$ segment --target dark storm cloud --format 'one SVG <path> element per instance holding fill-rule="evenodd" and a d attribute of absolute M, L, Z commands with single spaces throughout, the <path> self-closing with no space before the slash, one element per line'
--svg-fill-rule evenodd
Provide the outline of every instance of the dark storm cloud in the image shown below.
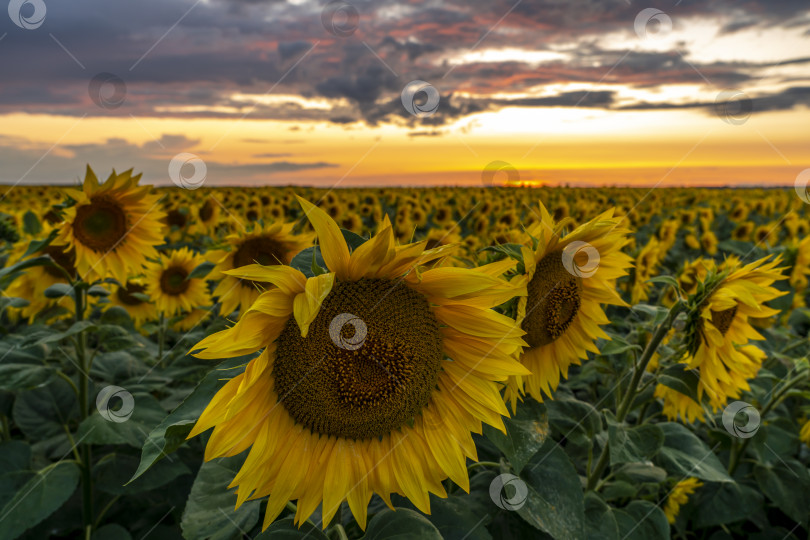
<path fill-rule="evenodd" d="M 450 0 L 442 2 L 370 0 L 352 2 L 360 16 L 355 34 L 339 39 L 323 27 L 320 15 L 326 1 L 295 2 L 256 0 L 214 0 L 194 5 L 194 0 L 141 0 L 137 3 L 76 0 L 69 3 L 49 2 L 46 22 L 36 31 L 21 30 L 0 14 L 0 64 L 0 113 L 22 112 L 73 115 L 212 117 L 240 117 L 250 109 L 250 117 L 286 120 L 415 124 L 398 100 L 402 88 L 415 78 L 432 82 L 442 94 L 440 111 L 419 123 L 438 126 L 469 114 L 509 105 L 529 107 L 571 106 L 612 108 L 615 94 L 602 90 L 579 94 L 571 92 L 518 100 L 490 99 L 489 94 L 534 92 L 544 84 L 585 83 L 618 84 L 653 90 L 664 84 L 704 84 L 704 77 L 714 85 L 740 87 L 758 79 L 767 65 L 717 62 L 702 63 L 686 50 L 657 52 L 613 49 L 604 36 L 619 33 L 635 38 L 632 25 L 640 7 L 625 0 L 537 0 L 521 2 L 496 27 L 496 23 L 516 4 L 511 0 Z M 716 22 L 719 33 L 733 33 L 753 27 L 799 27 L 810 24 L 807 0 L 654 0 L 645 4 L 670 14 L 676 27 L 691 17 Z M 469 51 L 506 47 L 533 51 L 556 51 L 565 55 L 565 60 L 539 62 L 475 62 L 451 66 L 441 61 Z M 87 92 L 90 79 L 101 71 L 115 73 L 128 87 L 124 104 L 115 109 L 97 107 Z M 296 102 L 268 105 L 233 100 L 233 94 L 264 94 L 272 89 L 273 93 L 328 98 L 333 104 L 331 109 L 307 108 Z M 774 108 L 791 101 L 787 95 Z M 806 62 L 789 59 L 781 64 Z"/>

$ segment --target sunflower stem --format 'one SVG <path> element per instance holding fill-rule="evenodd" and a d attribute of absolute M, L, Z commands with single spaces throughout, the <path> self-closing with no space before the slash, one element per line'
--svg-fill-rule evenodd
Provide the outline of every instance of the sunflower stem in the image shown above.
<path fill-rule="evenodd" d="M 664 320 L 658 326 L 643 352 L 641 357 L 635 367 L 630 383 L 617 408 L 616 418 L 618 422 L 624 421 L 632 406 L 634 400 L 638 393 L 638 386 L 652 357 L 667 334 L 679 313 L 686 308 L 684 303 L 679 301 L 672 307 Z M 587 490 L 593 490 L 596 486 L 608 463 L 609 455 L 609 441 L 606 440 L 595 467 L 589 472 L 587 483 Z"/>
<path fill-rule="evenodd" d="M 92 451 L 90 445 L 85 443 L 81 445 L 82 481 L 82 511 L 83 523 L 88 535 L 92 532 L 93 517 L 92 469 Z M 81 331 L 77 337 L 76 346 L 77 363 L 83 373 L 78 373 L 79 381 L 78 397 L 79 403 L 80 417 L 83 422 L 88 416 L 89 407 L 88 403 L 90 378 L 89 373 L 90 368 L 86 358 L 86 335 Z M 78 323 L 84 319 L 85 303 L 84 288 L 74 285 L 75 321 Z"/>
<path fill-rule="evenodd" d="M 677 316 L 681 311 L 685 309 L 685 305 L 681 302 L 677 302 L 670 310 L 665 320 L 660 323 L 650 340 L 642 354 L 626 392 L 617 410 L 616 418 L 620 422 L 624 420 L 629 412 L 636 396 L 639 383 L 653 355 L 669 331 Z"/>

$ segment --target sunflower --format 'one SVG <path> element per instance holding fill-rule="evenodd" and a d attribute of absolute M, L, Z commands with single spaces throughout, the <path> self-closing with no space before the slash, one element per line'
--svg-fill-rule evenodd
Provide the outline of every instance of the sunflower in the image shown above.
<path fill-rule="evenodd" d="M 295 223 L 282 224 L 280 223 L 264 225 L 258 223 L 248 232 L 228 236 L 226 240 L 230 246 L 230 250 L 221 250 L 213 251 L 205 258 L 216 264 L 210 277 L 220 280 L 213 293 L 213 297 L 218 297 L 222 304 L 221 313 L 226 316 L 239 308 L 241 313 L 245 312 L 256 299 L 262 291 L 258 283 L 228 275 L 226 271 L 257 263 L 263 265 L 289 264 L 294 256 L 302 250 L 312 245 L 314 234 L 307 233 L 298 235 L 291 234 Z"/>
<path fill-rule="evenodd" d="M 687 502 L 690 495 L 703 485 L 697 478 L 689 477 L 677 483 L 669 494 L 664 507 L 664 512 L 670 524 L 674 524 L 676 518 L 680 511 L 680 507 Z"/>
<path fill-rule="evenodd" d="M 82 190 L 70 189 L 64 191 L 77 203 L 64 211 L 65 220 L 53 245 L 67 246 L 66 251 L 75 257 L 76 267 L 82 280 L 94 280 L 112 277 L 124 284 L 129 275 L 139 274 L 146 259 L 157 256 L 155 246 L 163 243 L 161 220 L 165 217 L 158 207 L 158 196 L 150 194 L 151 186 L 137 186 L 140 174 L 133 176 L 131 169 L 121 174 L 112 173 L 102 185 L 88 165 Z"/>
<path fill-rule="evenodd" d="M 57 305 L 66 309 L 67 313 L 53 313 L 47 320 L 58 317 L 73 315 L 74 305 L 72 295 L 68 295 L 55 299 L 50 299 L 45 296 L 46 289 L 58 283 L 68 283 L 69 279 L 75 279 L 76 275 L 75 260 L 72 253 L 68 252 L 61 246 L 50 244 L 30 255 L 31 258 L 45 255 L 49 256 L 58 267 L 50 266 L 36 266 L 28 268 L 11 283 L 5 292 L 7 296 L 25 299 L 29 302 L 27 306 L 9 309 L 9 313 L 15 317 L 19 315 L 31 323 L 38 314 L 49 308 Z M 22 261 L 31 242 L 36 238 L 26 235 L 23 239 L 16 243 L 10 251 L 8 260 L 15 261 Z M 48 236 L 53 228 L 47 223 L 43 223 L 42 235 Z"/>
<path fill-rule="evenodd" d="M 649 289 L 651 285 L 648 280 L 653 277 L 656 270 L 665 255 L 665 251 L 660 243 L 655 237 L 651 237 L 646 245 L 641 249 L 636 257 L 634 277 L 631 293 L 631 303 L 636 304 L 649 299 Z"/>
<path fill-rule="evenodd" d="M 111 294 L 107 297 L 110 305 L 121 307 L 129 314 L 135 325 L 137 327 L 149 320 L 157 319 L 158 315 L 155 305 L 146 298 L 146 286 L 143 279 L 139 278 L 133 278 L 126 281 L 124 285 L 115 285 Z"/>
<path fill-rule="evenodd" d="M 613 210 L 609 210 L 563 236 L 562 230 L 569 218 L 557 225 L 541 202 L 539 206 L 541 221 L 526 232 L 538 243 L 533 252 L 524 246 L 523 256 L 528 287 L 528 297 L 519 299 L 517 318 L 526 333 L 527 348 L 521 356 L 521 362 L 532 372 L 528 377 L 517 376 L 509 380 L 507 394 L 514 410 L 519 392 L 526 391 L 541 402 L 544 394 L 549 397 L 559 384 L 560 375 L 567 379 L 569 366 L 587 358 L 587 351 L 599 353 L 594 344 L 596 338 L 611 339 L 599 327 L 609 322 L 600 304 L 626 305 L 615 290 L 615 282 L 632 265 L 630 257 L 621 251 L 627 240 L 626 236 L 629 231 L 619 226 L 620 218 L 613 218 Z"/>
<path fill-rule="evenodd" d="M 699 369 L 698 397 L 708 394 L 710 403 L 715 411 L 724 406 L 728 398 L 739 398 L 741 391 L 750 389 L 747 380 L 755 377 L 766 355 L 760 348 L 750 344 L 749 340 L 765 340 L 750 323 L 777 315 L 780 311 L 766 306 L 766 302 L 786 294 L 771 286 L 775 281 L 785 279 L 782 274 L 783 268 L 776 268 L 781 261 L 780 256 L 770 262 L 765 258 L 743 266 L 739 259 L 730 257 L 719 265 L 710 260 L 705 260 L 698 272 L 714 283 L 702 294 L 698 291 L 691 301 L 698 304 L 692 309 L 687 342 L 688 352 L 684 362 L 690 369 Z"/>
<path fill-rule="evenodd" d="M 688 396 L 677 391 L 662 384 L 657 384 L 654 393 L 655 397 L 663 400 L 663 413 L 670 421 L 674 421 L 679 417 L 684 421 L 691 423 L 698 421 L 704 421 L 704 411 L 701 405 Z"/>
<path fill-rule="evenodd" d="M 396 247 L 390 221 L 386 217 L 375 236 L 350 253 L 338 227 L 326 213 L 305 200 L 299 200 L 315 229 L 328 272 L 309 278 L 293 267 L 254 265 L 226 272 L 233 277 L 273 283 L 232 328 L 213 334 L 195 345 L 196 356 L 211 359 L 263 352 L 216 394 L 197 422 L 189 438 L 214 427 L 206 448 L 205 460 L 239 454 L 250 447 L 249 455 L 230 486 L 237 486 L 237 507 L 247 500 L 269 496 L 264 522 L 265 529 L 291 500 L 297 500 L 296 524 L 305 521 L 322 502 L 322 523 L 328 525 L 344 498 L 361 527 L 365 528 L 369 499 L 375 492 L 391 507 L 390 493 L 405 495 L 424 513 L 430 512 L 429 493 L 446 496 L 442 481 L 448 477 L 469 492 L 466 458 L 478 460 L 471 432 L 481 433 L 482 421 L 503 431 L 502 415 L 508 415 L 496 382 L 528 372 L 515 360 L 524 334 L 513 320 L 490 309 L 526 292 L 523 279 L 504 280 L 498 276 L 515 267 L 511 260 L 474 269 L 438 268 L 423 271 L 417 266 L 451 253 L 452 246 L 425 251 L 425 241 Z"/>
<path fill-rule="evenodd" d="M 205 279 L 201 278 L 188 278 L 192 271 L 206 260 L 202 256 L 193 254 L 187 247 L 165 254 L 161 254 L 158 261 L 147 264 L 145 272 L 146 294 L 154 301 L 158 312 L 169 316 L 174 315 L 181 311 L 188 312 L 197 307 L 210 304 L 210 300 Z"/>

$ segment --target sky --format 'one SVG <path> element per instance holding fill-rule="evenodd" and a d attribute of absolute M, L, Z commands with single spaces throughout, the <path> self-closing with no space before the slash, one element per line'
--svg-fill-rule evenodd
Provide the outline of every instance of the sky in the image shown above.
<path fill-rule="evenodd" d="M 0 10 L 0 184 L 77 183 L 88 163 L 100 174 L 135 167 L 147 182 L 159 185 L 312 185 L 328 187 L 426 185 L 718 186 L 789 185 L 810 165 L 810 4 L 805 0 L 506 0 L 397 1 L 141 0 L 127 3 L 104 0 L 9 0 L 8 16 Z"/>

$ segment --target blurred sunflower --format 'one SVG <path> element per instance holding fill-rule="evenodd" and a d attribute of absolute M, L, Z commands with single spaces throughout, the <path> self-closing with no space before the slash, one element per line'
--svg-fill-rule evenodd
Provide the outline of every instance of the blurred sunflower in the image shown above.
<path fill-rule="evenodd" d="M 243 314 L 256 299 L 262 291 L 256 282 L 227 275 L 226 271 L 257 263 L 264 266 L 290 263 L 296 254 L 312 245 L 315 233 L 293 234 L 294 223 L 283 224 L 279 223 L 264 225 L 256 223 L 250 231 L 228 236 L 226 240 L 230 246 L 230 250 L 219 250 L 213 251 L 205 257 L 216 264 L 211 273 L 211 279 L 220 279 L 212 295 L 222 303 L 221 313 L 225 315 L 232 314 L 238 307 Z"/>
<path fill-rule="evenodd" d="M 145 271 L 146 294 L 154 301 L 158 312 L 170 316 L 182 311 L 190 311 L 194 308 L 210 304 L 210 300 L 205 279 L 201 278 L 188 278 L 192 271 L 206 260 L 200 255 L 195 255 L 187 247 L 164 254 L 160 254 L 158 261 L 147 264 Z"/>
<path fill-rule="evenodd" d="M 657 384 L 654 393 L 655 397 L 663 400 L 663 413 L 670 421 L 674 421 L 679 417 L 686 422 L 692 423 L 696 421 L 704 421 L 704 411 L 701 405 L 688 396 L 677 391 L 662 384 Z"/>
<path fill-rule="evenodd" d="M 702 397 L 706 392 L 714 411 L 724 406 L 728 398 L 738 398 L 741 391 L 750 389 L 747 381 L 756 375 L 766 355 L 760 348 L 749 344 L 750 340 L 765 340 L 750 323 L 779 314 L 779 310 L 767 307 L 765 303 L 786 294 L 771 286 L 775 281 L 785 279 L 780 268 L 781 256 L 768 263 L 765 258 L 743 266 L 739 259 L 731 256 L 719 265 L 707 259 L 701 267 L 708 283 L 704 282 L 690 301 L 694 304 L 688 324 L 687 339 L 688 354 L 684 362 L 690 368 L 699 370 L 698 396 Z"/>
<path fill-rule="evenodd" d="M 112 173 L 101 185 L 92 169 L 88 165 L 82 190 L 70 189 L 64 190 L 77 204 L 64 210 L 65 221 L 52 245 L 67 246 L 66 251 L 75 257 L 75 264 L 80 277 L 85 280 L 94 280 L 112 277 L 124 284 L 128 275 L 138 274 L 146 259 L 158 256 L 155 246 L 163 243 L 161 220 L 165 215 L 156 207 L 159 196 L 150 194 L 151 186 L 137 186 L 140 174 L 133 176 L 131 169 L 121 174 Z"/>
<path fill-rule="evenodd" d="M 127 311 L 137 328 L 147 321 L 157 319 L 158 315 L 155 305 L 149 301 L 149 297 L 146 294 L 146 286 L 143 279 L 139 278 L 133 278 L 126 281 L 124 285 L 116 285 L 113 292 L 107 297 L 110 305 L 120 307 Z"/>
<path fill-rule="evenodd" d="M 674 524 L 676 518 L 680 511 L 680 507 L 687 503 L 690 495 L 704 484 L 696 478 L 690 477 L 678 482 L 669 494 L 664 507 L 664 512 L 670 524 Z"/>
<path fill-rule="evenodd" d="M 298 199 L 316 230 L 328 273 L 309 278 L 289 265 L 251 266 L 227 272 L 238 278 L 273 283 L 276 287 L 264 292 L 232 328 L 209 336 L 195 346 L 197 356 L 212 359 L 264 351 L 217 393 L 197 422 L 189 438 L 213 427 L 204 459 L 235 455 L 251 448 L 246 460 L 230 486 L 237 486 L 237 507 L 247 500 L 269 496 L 264 522 L 265 529 L 291 500 L 297 500 L 296 523 L 303 523 L 322 502 L 322 523 L 328 525 L 344 498 L 361 527 L 366 526 L 367 504 L 375 492 L 391 507 L 390 493 L 404 494 L 423 512 L 430 513 L 429 493 L 446 496 L 442 481 L 448 477 L 469 492 L 466 458 L 478 460 L 471 432 L 481 433 L 482 421 L 504 431 L 501 415 L 508 414 L 495 382 L 527 372 L 514 358 L 523 344 L 521 329 L 509 318 L 489 309 L 525 292 L 520 277 L 508 282 L 498 276 L 514 267 L 512 260 L 473 269 L 443 268 L 417 271 L 417 266 L 448 254 L 452 246 L 425 251 L 425 241 L 397 246 L 387 216 L 375 236 L 350 253 L 338 226 L 326 213 L 303 199 Z"/>
<path fill-rule="evenodd" d="M 557 224 L 540 202 L 541 221 L 526 232 L 537 242 L 534 252 L 524 246 L 523 256 L 528 287 L 528 296 L 519 300 L 517 318 L 526 333 L 527 348 L 521 356 L 521 362 L 531 371 L 531 375 L 510 377 L 507 394 L 514 410 L 519 393 L 527 392 L 540 402 L 544 395 L 550 397 L 559 384 L 560 376 L 567 379 L 569 366 L 587 358 L 587 351 L 599 353 L 593 342 L 598 338 L 611 339 L 599 327 L 609 322 L 600 304 L 627 305 L 615 290 L 616 279 L 627 274 L 626 270 L 632 266 L 631 258 L 621 251 L 627 240 L 628 230 L 619 227 L 619 220 L 610 209 L 562 237 L 562 230 L 569 219 Z"/>

